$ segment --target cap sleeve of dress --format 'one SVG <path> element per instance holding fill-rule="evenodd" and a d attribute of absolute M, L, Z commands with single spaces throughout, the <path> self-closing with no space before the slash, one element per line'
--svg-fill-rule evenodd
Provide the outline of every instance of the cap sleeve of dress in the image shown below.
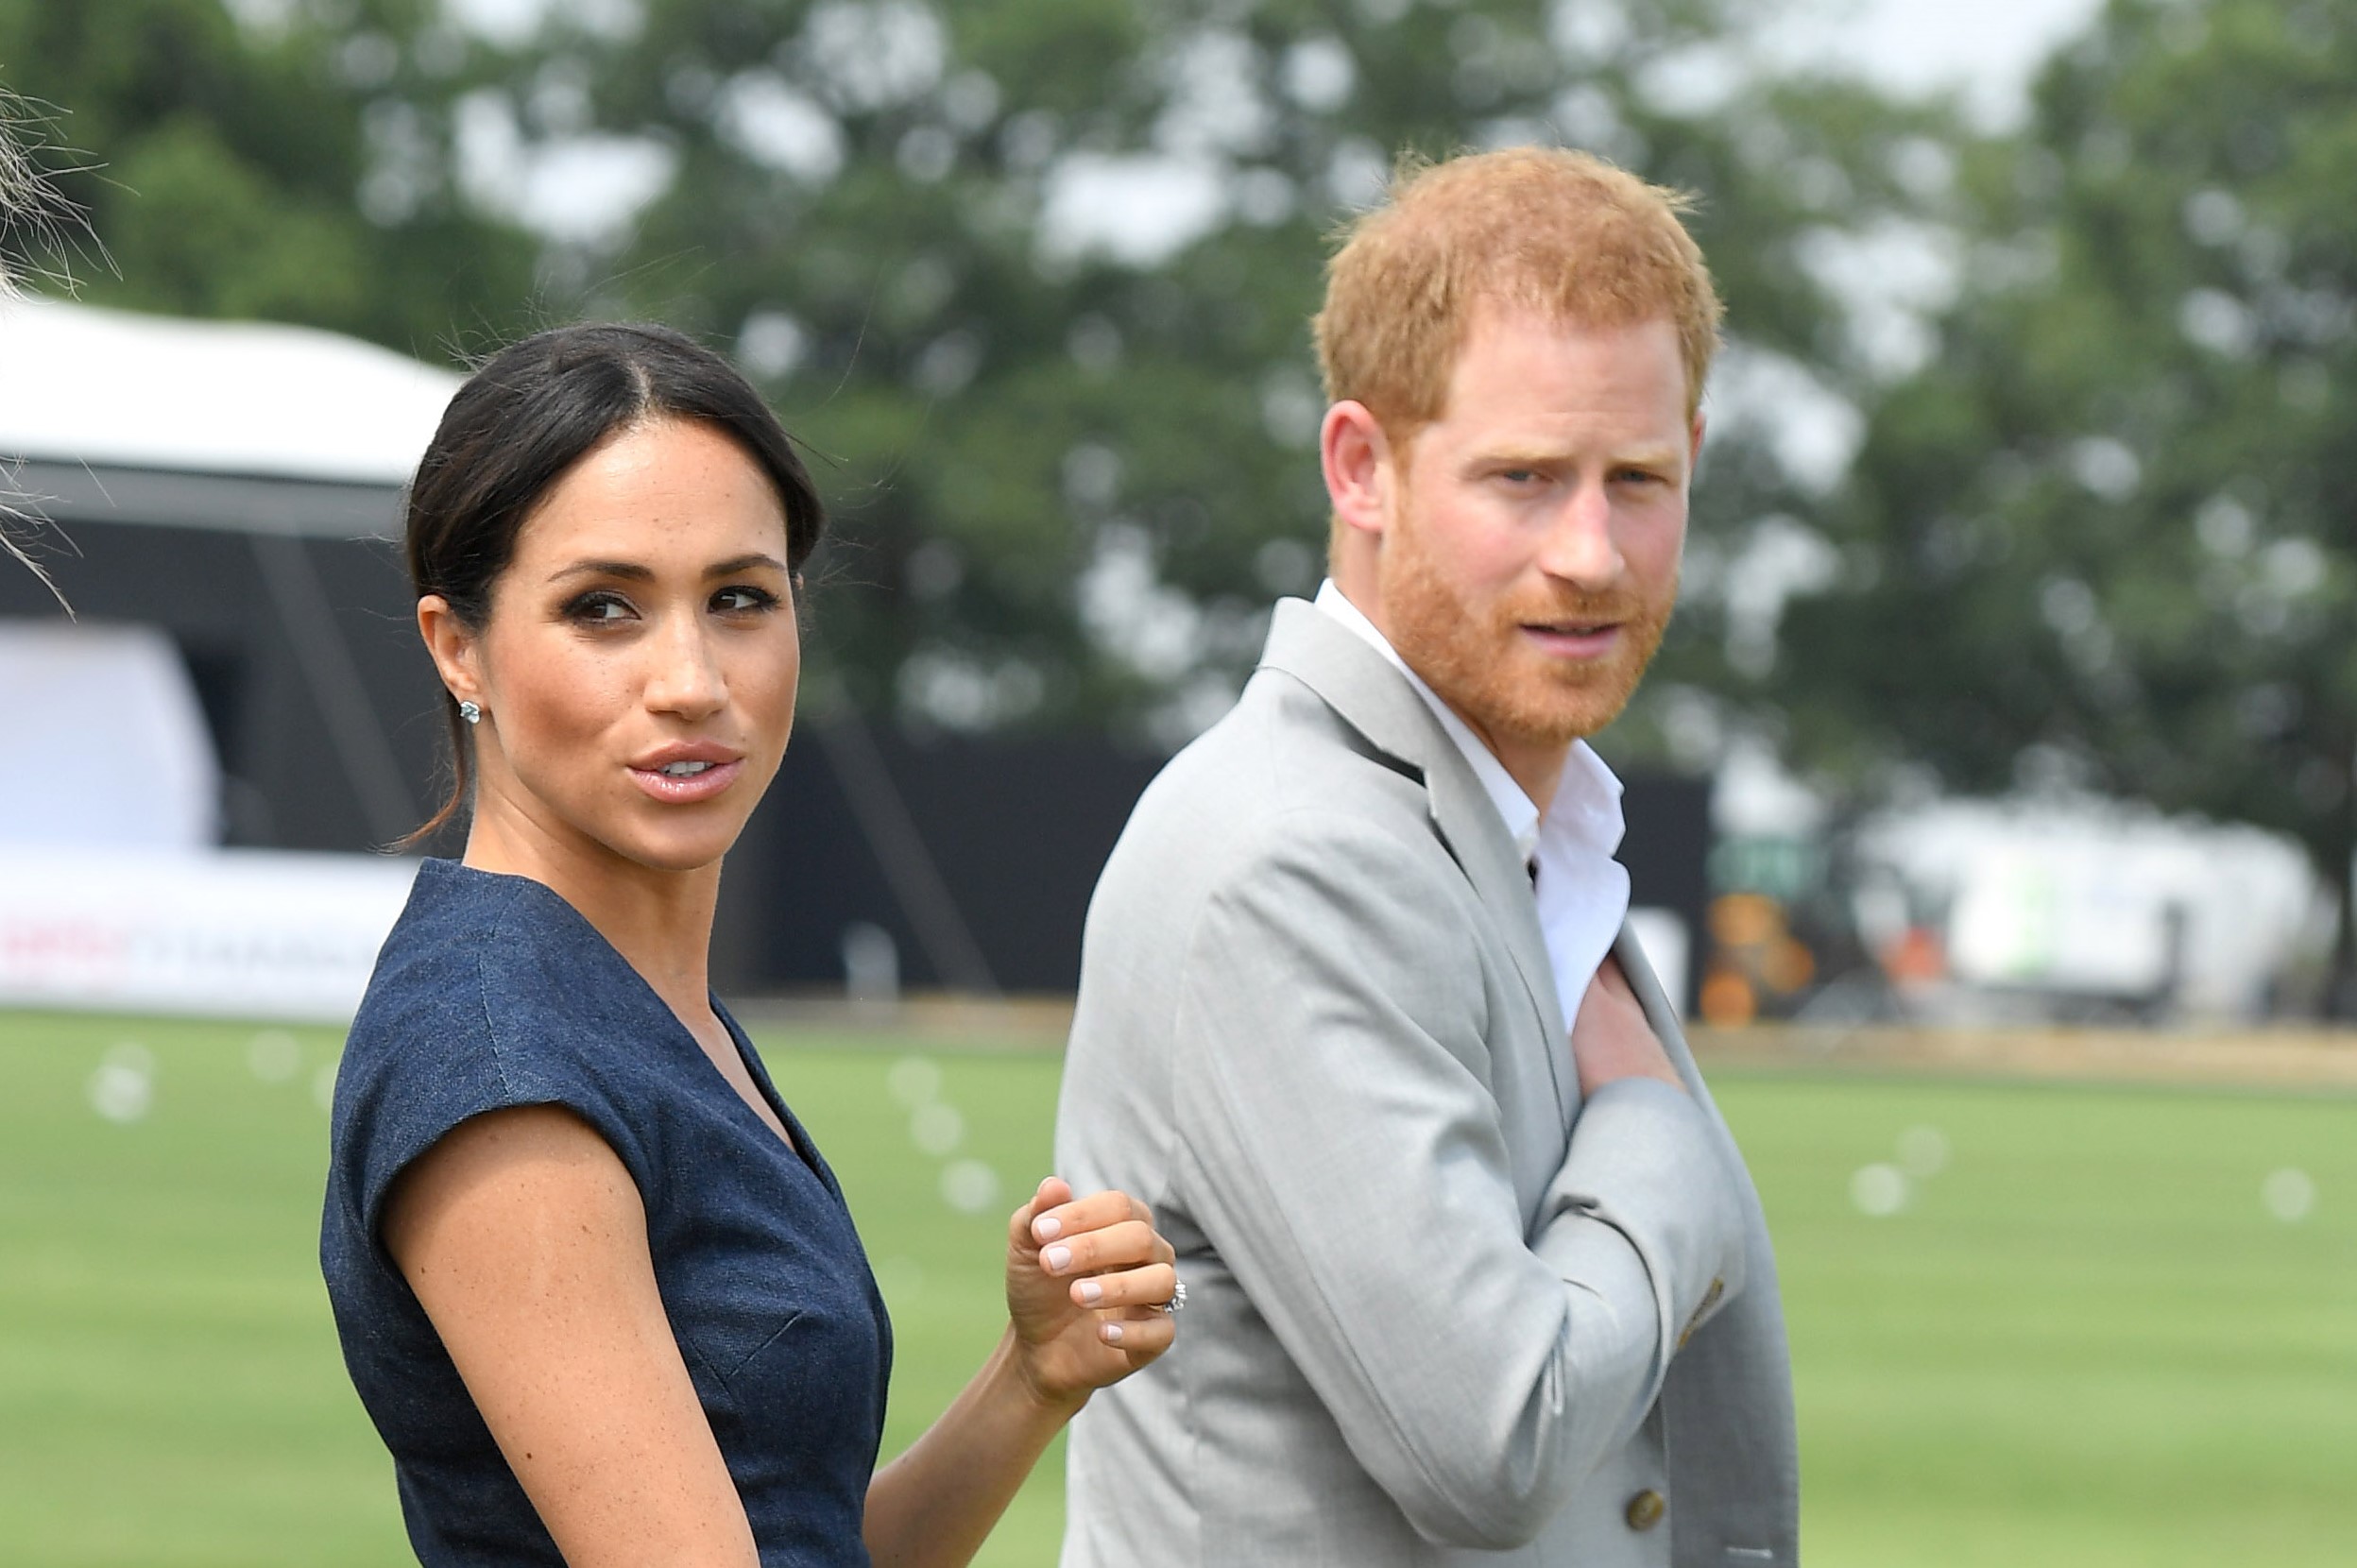
<path fill-rule="evenodd" d="M 400 1174 L 461 1123 L 493 1111 L 533 1105 L 559 1105 L 581 1118 L 615 1150 L 644 1196 L 662 1163 L 647 1143 L 654 1134 L 626 1115 L 629 1043 L 644 1003 L 608 971 L 623 961 L 561 898 L 534 883 L 429 861 L 407 911 L 388 941 L 339 1065 L 332 1146 L 336 1185 L 384 1266 L 380 1227 L 387 1194 Z"/>

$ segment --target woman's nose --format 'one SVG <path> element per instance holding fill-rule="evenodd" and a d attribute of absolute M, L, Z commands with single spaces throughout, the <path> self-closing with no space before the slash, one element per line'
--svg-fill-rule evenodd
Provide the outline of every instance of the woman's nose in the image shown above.
<path fill-rule="evenodd" d="M 715 653 L 702 628 L 692 621 L 654 640 L 654 663 L 646 681 L 645 699 L 648 708 L 693 719 L 709 715 L 726 704 L 726 687 Z"/>

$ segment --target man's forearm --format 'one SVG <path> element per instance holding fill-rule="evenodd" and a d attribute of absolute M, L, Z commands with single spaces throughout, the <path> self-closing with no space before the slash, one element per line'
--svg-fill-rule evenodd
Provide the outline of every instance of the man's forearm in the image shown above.
<path fill-rule="evenodd" d="M 1728 1167 L 1711 1114 L 1682 1089 L 1649 1079 L 1625 1079 L 1600 1087 L 1584 1104 L 1538 1231 L 1538 1251 L 1547 1256 L 1549 1219 L 1574 1215 L 1602 1222 L 1626 1238 L 1644 1270 L 1659 1323 L 1658 1346 L 1645 1402 L 1649 1403 L 1684 1337 L 1745 1287 L 1747 1255 L 1743 1201 L 1737 1179 Z"/>

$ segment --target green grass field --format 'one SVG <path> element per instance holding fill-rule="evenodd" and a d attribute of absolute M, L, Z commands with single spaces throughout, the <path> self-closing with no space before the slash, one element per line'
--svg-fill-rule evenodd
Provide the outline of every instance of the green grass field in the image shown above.
<path fill-rule="evenodd" d="M 1802 1407 L 1806 1550 L 1815 1567 L 2346 1564 L 2357 1515 L 2357 1104 L 2351 1100 L 1787 1075 L 1723 1079 L 1718 1093 L 1753 1165 L 1778 1238 Z M 316 1097 L 335 1034 L 137 1020 L 0 1014 L 0 1560 L 22 1565 L 389 1564 L 407 1562 L 385 1458 L 344 1379 L 313 1257 L 326 1121 Z M 946 1400 L 993 1338 L 1001 1215 L 1046 1160 L 1057 1065 L 1038 1054 L 939 1053 L 936 1099 L 962 1113 L 964 1140 L 946 1155 L 918 1150 L 907 1101 L 928 1085 L 900 1054 L 822 1038 L 766 1038 L 776 1076 L 844 1177 L 894 1309 L 901 1346 L 888 1445 L 903 1443 Z M 1050 1459 L 982 1559 L 1007 1565 L 1051 1563 L 1061 1513 L 1061 1471 Z M 1896 1212 L 1870 1218 L 1853 1193 L 1887 1204 L 1895 1177 L 1855 1179 L 1870 1164 L 1932 1166 Z M 1001 1189 L 979 1214 L 955 1209 L 944 1193 L 981 1179 L 962 1159 L 993 1167 Z"/>

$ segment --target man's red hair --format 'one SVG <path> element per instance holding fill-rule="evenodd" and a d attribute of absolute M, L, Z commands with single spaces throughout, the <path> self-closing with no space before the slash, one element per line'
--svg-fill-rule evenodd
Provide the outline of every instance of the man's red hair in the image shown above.
<path fill-rule="evenodd" d="M 1486 307 L 1533 311 L 1570 327 L 1609 328 L 1666 319 L 1678 332 L 1690 408 L 1698 408 L 1724 314 L 1700 251 L 1681 220 L 1692 201 L 1580 151 L 1519 147 L 1459 157 L 1439 164 L 1403 160 L 1383 204 L 1351 223 L 1327 268 L 1327 293 L 1313 325 L 1327 398 L 1364 404 L 1397 445 L 1443 414 L 1450 377 L 1475 313 Z"/>

